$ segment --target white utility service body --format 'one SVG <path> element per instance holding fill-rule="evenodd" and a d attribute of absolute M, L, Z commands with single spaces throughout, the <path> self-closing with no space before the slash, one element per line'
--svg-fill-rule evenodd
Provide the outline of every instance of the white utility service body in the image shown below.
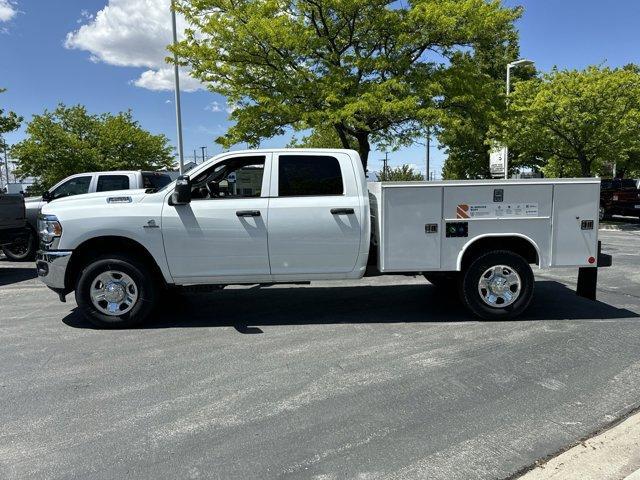
<path fill-rule="evenodd" d="M 422 271 L 460 271 L 464 253 L 473 243 L 485 238 L 516 237 L 528 241 L 536 250 L 539 268 L 564 267 L 589 267 L 589 258 L 596 258 L 598 253 L 598 215 L 600 182 L 597 178 L 576 179 L 471 180 L 467 181 L 407 182 L 369 182 L 369 189 L 375 201 L 373 215 L 379 254 L 378 268 L 383 273 Z M 466 234 L 448 233 L 447 228 L 467 224 Z"/>
<path fill-rule="evenodd" d="M 433 283 L 456 287 L 473 312 L 485 318 L 510 318 L 524 311 L 533 293 L 533 277 L 529 263 L 544 268 L 569 266 L 592 271 L 586 284 L 594 298 L 597 266 L 607 264 L 607 255 L 599 255 L 598 237 L 599 180 L 591 179 L 409 182 L 368 182 L 357 151 L 334 149 L 268 149 L 223 153 L 199 166 L 158 192 L 136 191 L 105 192 L 61 199 L 43 207 L 41 222 L 41 245 L 37 265 L 40 278 L 62 298 L 75 289 L 77 302 L 90 320 L 101 326 L 129 325 L 145 318 L 162 288 L 199 284 L 219 285 L 284 283 L 357 278 L 373 274 L 423 274 Z"/>

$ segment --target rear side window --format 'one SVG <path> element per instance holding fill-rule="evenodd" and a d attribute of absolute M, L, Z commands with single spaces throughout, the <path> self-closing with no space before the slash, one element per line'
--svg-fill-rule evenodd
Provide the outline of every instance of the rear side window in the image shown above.
<path fill-rule="evenodd" d="M 327 156 L 289 155 L 281 155 L 279 159 L 279 197 L 298 196 L 341 195 L 345 192 L 339 163 L 335 157 Z"/>
<path fill-rule="evenodd" d="M 171 178 L 168 174 L 153 172 L 146 172 L 142 173 L 143 183 L 143 188 L 147 189 L 152 188 L 158 190 L 162 189 L 164 187 L 172 181 Z"/>
<path fill-rule="evenodd" d="M 96 191 L 98 192 L 120 190 L 125 190 L 130 188 L 129 179 L 128 175 L 101 175 L 98 179 Z"/>

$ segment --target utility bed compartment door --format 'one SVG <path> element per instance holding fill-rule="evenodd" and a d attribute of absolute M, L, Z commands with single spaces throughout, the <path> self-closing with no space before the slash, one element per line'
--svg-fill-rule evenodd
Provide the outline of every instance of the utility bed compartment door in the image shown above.
<path fill-rule="evenodd" d="M 442 188 L 421 186 L 417 187 L 391 187 L 383 186 L 383 233 L 381 267 L 384 271 L 415 271 L 440 268 L 442 216 L 441 204 L 442 200 Z"/>
<path fill-rule="evenodd" d="M 554 185 L 554 203 L 552 261 L 553 266 L 583 266 L 588 265 L 588 257 L 597 258 L 598 212 L 599 202 L 599 184 L 595 183 L 585 184 L 567 184 Z M 589 228 L 583 229 L 582 221 L 591 222 L 584 226 Z"/>

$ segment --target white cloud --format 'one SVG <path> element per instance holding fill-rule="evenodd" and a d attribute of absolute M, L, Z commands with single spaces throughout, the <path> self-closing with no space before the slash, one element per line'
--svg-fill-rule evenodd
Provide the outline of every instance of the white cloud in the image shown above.
<path fill-rule="evenodd" d="M 87 12 L 81 13 L 86 22 L 79 29 L 68 33 L 65 42 L 65 48 L 89 51 L 91 60 L 117 66 L 130 67 L 144 67 L 148 69 L 132 82 L 136 86 L 158 91 L 173 89 L 173 70 L 164 60 L 169 54 L 166 48 L 172 40 L 170 0 L 108 0 L 108 4 L 93 16 Z M 204 88 L 202 84 L 184 73 L 181 77 L 185 91 L 193 91 Z M 178 15 L 178 31 L 182 32 L 186 27 L 186 21 Z"/>
<path fill-rule="evenodd" d="M 140 77 L 132 82 L 135 86 L 154 91 L 172 91 L 174 88 L 174 72 L 173 67 L 167 67 L 156 70 L 148 70 L 143 72 Z M 203 85 L 197 80 L 188 75 L 189 74 L 181 69 L 180 74 L 180 91 L 193 92 L 203 88 Z"/>
<path fill-rule="evenodd" d="M 219 102 L 215 101 L 213 101 L 205 107 L 205 110 L 210 111 L 215 113 L 217 112 L 221 112 L 222 110 L 222 106 Z"/>
<path fill-rule="evenodd" d="M 0 0 L 0 22 L 7 22 L 14 18 L 17 13 L 18 13 L 15 1 L 7 0 Z"/>

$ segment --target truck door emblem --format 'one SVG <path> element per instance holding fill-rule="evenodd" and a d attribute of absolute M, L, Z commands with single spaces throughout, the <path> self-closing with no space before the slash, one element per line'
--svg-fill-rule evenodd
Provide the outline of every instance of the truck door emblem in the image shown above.
<path fill-rule="evenodd" d="M 147 223 L 147 225 L 144 225 L 143 228 L 159 228 L 159 227 L 156 223 L 154 219 L 150 219 Z"/>

